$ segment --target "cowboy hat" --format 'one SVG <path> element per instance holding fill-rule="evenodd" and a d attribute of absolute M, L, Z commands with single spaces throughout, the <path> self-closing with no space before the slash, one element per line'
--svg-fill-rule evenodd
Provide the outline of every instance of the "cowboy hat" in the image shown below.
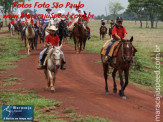
<path fill-rule="evenodd" d="M 62 12 L 60 11 L 58 11 L 57 14 L 62 14 Z"/>
<path fill-rule="evenodd" d="M 57 31 L 59 29 L 54 26 L 50 26 L 50 27 L 46 29 L 49 31 L 53 30 L 51 31 Z"/>
<path fill-rule="evenodd" d="M 47 8 L 46 11 L 51 11 L 53 9 Z"/>

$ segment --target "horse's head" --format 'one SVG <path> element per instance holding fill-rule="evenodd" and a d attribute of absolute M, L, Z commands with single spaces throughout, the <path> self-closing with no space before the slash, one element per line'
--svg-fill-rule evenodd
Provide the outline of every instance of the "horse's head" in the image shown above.
<path fill-rule="evenodd" d="M 51 54 L 51 59 L 56 67 L 57 67 L 58 69 L 61 64 L 62 56 L 61 52 L 62 54 L 61 47 L 62 49 L 62 45 L 60 46 L 54 47 Z"/>
<path fill-rule="evenodd" d="M 124 54 L 122 54 L 124 61 L 129 62 L 133 61 L 132 60 L 133 54 L 133 47 L 132 43 L 133 39 L 133 35 L 130 39 L 131 40 L 123 40 L 122 38 L 122 53 Z"/>
<path fill-rule="evenodd" d="M 78 26 L 81 27 L 83 26 L 83 20 L 84 19 L 80 18 L 78 20 Z"/>

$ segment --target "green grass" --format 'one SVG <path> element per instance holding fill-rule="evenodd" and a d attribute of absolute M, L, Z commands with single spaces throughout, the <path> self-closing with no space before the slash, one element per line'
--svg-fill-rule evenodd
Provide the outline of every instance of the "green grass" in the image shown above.
<path fill-rule="evenodd" d="M 32 92 L 30 92 L 27 94 L 11 93 L 3 92 L 1 93 L 0 94 L 0 104 L 2 105 L 3 103 L 11 105 L 33 105 L 34 107 L 34 118 L 37 119 L 41 120 L 42 121 L 50 121 L 52 119 L 56 119 L 56 116 L 54 115 L 50 115 L 41 113 L 41 109 L 48 107 L 54 106 L 53 107 L 54 110 L 55 108 L 55 106 L 59 104 L 61 104 L 61 102 L 47 99 L 41 98 L 41 97 L 37 95 Z M 1 116 L 2 118 L 1 112 L 0 113 L 0 120 L 2 119 Z M 2 111 L 1 109 L 3 108 L 0 108 L 0 112 L 1 110 Z"/>
<path fill-rule="evenodd" d="M 18 41 L 18 36 L 13 36 L 12 39 L 10 35 L 6 35 L 6 37 L 4 37 L 0 38 L 0 50 L 1 48 L 0 53 L 0 70 L 4 70 L 12 68 L 16 68 L 16 65 L 12 63 L 14 62 L 19 60 L 20 59 L 25 58 L 28 56 L 26 55 L 20 55 L 18 54 L 19 50 L 25 49 L 24 48 L 24 43 L 22 41 Z"/>
<path fill-rule="evenodd" d="M 74 121 L 72 122 L 112 122 L 108 120 L 108 119 L 96 117 L 86 116 L 79 115 L 75 113 L 71 113 L 67 115 L 65 116 L 69 118 L 70 118 Z"/>

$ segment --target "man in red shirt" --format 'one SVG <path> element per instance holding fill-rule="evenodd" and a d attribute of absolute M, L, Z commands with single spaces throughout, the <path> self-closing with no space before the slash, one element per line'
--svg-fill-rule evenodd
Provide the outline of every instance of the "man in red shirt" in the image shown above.
<path fill-rule="evenodd" d="M 52 26 L 49 28 L 48 29 L 50 33 L 50 34 L 45 37 L 45 44 L 46 48 L 45 49 L 41 51 L 39 59 L 39 66 L 42 67 L 42 65 L 43 61 L 42 63 L 43 56 L 50 45 L 51 46 L 59 46 L 59 44 L 60 40 L 58 34 L 57 36 L 56 32 L 58 29 L 54 26 Z M 64 65 L 66 63 L 64 55 L 64 54 L 61 50 L 61 54 L 63 58 L 63 60 L 62 64 Z M 64 69 L 62 66 L 61 69 Z"/>
<path fill-rule="evenodd" d="M 10 24 L 14 25 L 14 21 L 15 20 L 11 19 Z"/>
<path fill-rule="evenodd" d="M 105 54 L 105 58 L 106 62 L 109 58 L 110 61 L 111 57 L 108 56 L 109 50 L 110 52 L 111 47 L 114 43 L 122 38 L 122 39 L 126 39 L 126 36 L 127 32 L 125 28 L 125 27 L 122 26 L 123 19 L 121 18 L 123 17 L 117 17 L 115 26 L 113 27 L 112 34 L 113 39 L 109 44 L 107 50 Z"/>

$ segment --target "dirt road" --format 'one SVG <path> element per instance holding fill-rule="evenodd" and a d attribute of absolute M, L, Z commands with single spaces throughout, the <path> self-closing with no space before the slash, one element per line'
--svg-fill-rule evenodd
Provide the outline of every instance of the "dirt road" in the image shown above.
<path fill-rule="evenodd" d="M 155 102 L 154 95 L 146 90 L 143 90 L 129 83 L 129 85 L 126 89 L 126 93 L 127 99 L 122 101 L 118 94 L 114 94 L 112 90 L 113 88 L 113 83 L 112 78 L 108 79 L 110 94 L 108 95 L 105 94 L 103 72 L 101 64 L 96 62 L 100 60 L 100 56 L 101 55 L 87 52 L 83 52 L 80 54 L 75 54 L 74 49 L 71 45 L 67 44 L 63 46 L 63 50 L 67 61 L 66 67 L 67 69 L 63 71 L 59 70 L 56 81 L 56 92 L 52 93 L 44 90 L 46 82 L 43 71 L 38 69 L 38 58 L 39 52 L 44 48 L 40 44 L 37 51 L 32 51 L 31 55 L 28 58 L 20 60 L 17 64 L 18 64 L 18 68 L 9 70 L 9 72 L 20 78 L 24 79 L 21 85 L 15 87 L 22 87 L 27 89 L 34 90 L 40 95 L 46 98 L 59 100 L 63 102 L 63 106 L 68 107 L 72 106 L 77 108 L 76 112 L 84 115 L 90 115 L 108 118 L 111 120 L 121 122 L 151 122 L 155 121 Z M 120 88 L 119 82 L 117 79 L 118 89 Z M 22 50 L 21 53 L 25 53 Z"/>

